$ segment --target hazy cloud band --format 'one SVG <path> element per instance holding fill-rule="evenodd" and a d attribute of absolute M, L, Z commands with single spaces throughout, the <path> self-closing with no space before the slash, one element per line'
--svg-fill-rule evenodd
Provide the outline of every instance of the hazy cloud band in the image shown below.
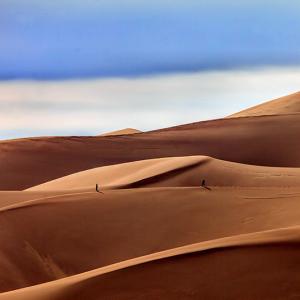
<path fill-rule="evenodd" d="M 105 131 L 128 127 L 133 127 L 143 130 L 147 130 L 179 124 L 225 116 L 258 103 L 298 91 L 300 86 L 300 67 L 296 68 L 274 68 L 228 71 L 203 72 L 190 74 L 182 74 L 134 79 L 102 79 L 58 81 L 6 81 L 0 82 L 0 138 L 9 138 L 25 136 L 42 135 L 97 134 Z"/>

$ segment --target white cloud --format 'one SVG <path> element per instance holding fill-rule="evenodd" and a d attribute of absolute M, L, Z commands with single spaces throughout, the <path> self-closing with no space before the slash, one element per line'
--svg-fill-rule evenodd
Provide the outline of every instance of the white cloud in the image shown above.
<path fill-rule="evenodd" d="M 179 124 L 225 116 L 258 103 L 298 91 L 300 86 L 300 67 L 295 68 L 270 68 L 245 70 L 202 72 L 190 74 L 181 74 L 133 79 L 103 79 L 56 81 L 0 81 L 0 137 L 5 138 L 16 137 L 28 135 L 55 134 L 97 134 L 101 132 L 127 127 L 133 127 L 143 130 L 147 130 Z"/>

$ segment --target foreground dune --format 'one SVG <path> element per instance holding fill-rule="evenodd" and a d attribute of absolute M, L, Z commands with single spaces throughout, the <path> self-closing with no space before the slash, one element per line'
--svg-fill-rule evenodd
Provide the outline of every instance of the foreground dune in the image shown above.
<path fill-rule="evenodd" d="M 29 299 L 36 300 L 43 300 L 50 299 L 54 300 L 99 299 L 99 295 L 104 299 L 197 299 L 201 298 L 212 299 L 255 299 L 259 298 L 268 299 L 284 299 L 288 295 L 298 295 L 300 281 L 297 275 L 298 271 L 297 264 L 300 260 L 300 254 L 297 250 L 300 240 L 300 226 L 242 235 L 189 245 L 133 259 L 49 283 L 2 294 L 0 299 L 7 300 Z"/>
<path fill-rule="evenodd" d="M 51 191 L 81 189 L 94 190 L 96 183 L 100 185 L 100 189 L 119 188 L 156 187 L 184 187 L 201 186 L 202 180 L 205 180 L 207 186 L 233 186 L 266 187 L 270 186 L 277 187 L 300 186 L 300 169 L 296 168 L 287 168 L 265 167 L 241 164 L 223 161 L 203 156 L 191 156 L 187 157 L 174 157 L 146 160 L 127 163 L 97 168 L 77 173 L 27 189 L 30 191 Z"/>
<path fill-rule="evenodd" d="M 76 274 L 137 257 L 194 243 L 243 234 L 300 225 L 299 188 L 215 188 L 210 191 L 202 188 L 155 188 L 106 191 L 102 194 L 91 192 L 68 194 L 42 199 L 21 201 L 20 203 L 3 207 L 0 212 L 0 228 L 5 228 L 0 237 L 0 270 L 0 287 L 2 292 L 30 286 Z"/>

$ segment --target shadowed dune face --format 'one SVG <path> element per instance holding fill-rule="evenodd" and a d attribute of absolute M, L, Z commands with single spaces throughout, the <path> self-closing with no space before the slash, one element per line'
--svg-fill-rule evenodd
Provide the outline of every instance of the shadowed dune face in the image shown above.
<path fill-rule="evenodd" d="M 0 270 L 1 292 L 12 290 L 76 274 L 132 258 L 198 242 L 230 236 L 292 226 L 300 225 L 299 197 L 300 193 L 299 188 L 248 189 L 217 188 L 210 191 L 199 188 L 149 188 L 127 190 L 107 191 L 103 194 L 93 193 L 79 193 L 28 202 L 21 202 L 13 207 L 3 207 L 0 213 L 0 228 L 5 228 L 0 237 Z"/>
<path fill-rule="evenodd" d="M 220 250 L 212 250 L 203 254 L 195 253 L 148 263 L 144 265 L 140 265 L 106 274 L 84 281 L 65 289 L 61 295 L 52 300 L 75 300 L 84 299 L 97 300 L 99 293 L 105 299 L 120 299 L 124 300 L 137 299 L 253 299 L 287 299 L 286 295 L 294 295 L 295 299 L 299 296 L 300 279 L 298 275 L 298 267 L 300 260 L 299 244 L 286 244 L 275 246 L 246 247 Z"/>
<path fill-rule="evenodd" d="M 225 160 L 248 164 L 284 167 L 295 167 L 300 166 L 300 144 L 299 140 L 300 124 L 300 115 L 283 115 L 260 117 L 224 119 L 181 126 L 158 131 L 135 135 L 108 137 L 63 137 L 23 139 L 0 142 L 0 158 L 1 162 L 0 189 L 5 190 L 20 190 L 80 171 L 102 166 L 133 161 L 162 157 L 177 156 L 206 155 Z"/>
<path fill-rule="evenodd" d="M 260 232 L 213 240 L 184 246 L 118 263 L 77 275 L 40 285 L 1 294 L 0 298 L 4 300 L 35 299 L 43 300 L 50 299 L 54 300 L 83 299 L 99 299 L 99 294 L 104 298 L 125 299 L 139 299 L 143 296 L 147 299 L 196 299 L 204 297 L 208 299 L 224 298 L 233 299 L 256 299 L 262 297 L 268 299 L 285 299 L 287 295 L 297 296 L 299 292 L 299 279 L 296 275 L 299 257 L 297 249 L 299 244 L 299 226 L 289 228 Z M 276 287 L 270 289 L 270 285 L 275 283 Z M 294 280 L 289 280 L 289 275 L 293 275 Z M 156 276 L 158 272 L 161 276 Z"/>
<path fill-rule="evenodd" d="M 271 115 L 294 114 L 300 113 L 300 92 L 297 92 L 297 93 L 273 100 L 251 108 L 247 109 L 235 114 L 234 114 L 229 117 L 249 117 L 254 116 Z"/>

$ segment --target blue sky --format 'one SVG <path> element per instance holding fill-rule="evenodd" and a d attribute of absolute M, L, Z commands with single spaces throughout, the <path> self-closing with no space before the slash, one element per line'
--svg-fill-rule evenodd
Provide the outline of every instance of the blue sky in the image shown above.
<path fill-rule="evenodd" d="M 222 117 L 264 101 L 298 91 L 300 86 L 300 0 L 89 0 L 0 0 L 0 139 L 41 135 L 91 135 L 127 127 L 148 130 L 207 119 Z"/>
<path fill-rule="evenodd" d="M 252 66 L 277 65 L 294 65 L 300 63 L 300 3 L 296 0 L 251 1 L 213 0 L 172 0 L 133 1 L 127 0 L 51 0 L 0 0 L 0 78 L 5 79 L 25 78 L 36 79 L 50 79 L 100 77 L 122 77 L 159 74 L 163 73 L 186 72 L 215 69 L 228 69 Z"/>

